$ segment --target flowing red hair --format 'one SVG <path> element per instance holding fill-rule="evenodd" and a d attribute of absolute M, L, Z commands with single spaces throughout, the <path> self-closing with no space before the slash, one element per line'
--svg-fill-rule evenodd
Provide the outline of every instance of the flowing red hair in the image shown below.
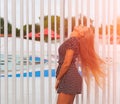
<path fill-rule="evenodd" d="M 104 79 L 106 75 L 105 72 L 105 63 L 96 52 L 94 46 L 94 33 L 92 29 L 87 27 L 85 27 L 85 31 L 84 29 L 82 37 L 79 38 L 79 40 L 80 48 L 79 46 L 80 52 L 80 56 L 79 58 L 81 62 L 83 77 L 84 77 L 87 84 L 89 87 L 90 82 L 89 84 L 90 80 L 90 76 L 93 75 L 97 84 L 101 87 L 103 88 L 104 83 Z"/>

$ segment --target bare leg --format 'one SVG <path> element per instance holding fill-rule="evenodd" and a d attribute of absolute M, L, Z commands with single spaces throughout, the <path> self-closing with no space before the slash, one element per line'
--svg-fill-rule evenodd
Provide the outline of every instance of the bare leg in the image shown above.
<path fill-rule="evenodd" d="M 58 97 L 57 104 L 73 104 L 73 103 L 75 96 L 76 95 L 62 93 L 59 93 Z"/>

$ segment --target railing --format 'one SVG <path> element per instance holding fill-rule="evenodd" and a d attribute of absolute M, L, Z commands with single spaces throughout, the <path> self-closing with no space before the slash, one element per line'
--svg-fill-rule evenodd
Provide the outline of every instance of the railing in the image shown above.
<path fill-rule="evenodd" d="M 3 21 L 0 19 L 0 36 L 4 33 L 4 37 L 0 37 L 0 99 L 0 104 L 55 104 L 56 96 L 57 96 L 54 88 L 55 80 L 55 73 L 57 65 L 57 61 L 58 55 L 57 50 L 59 46 L 65 39 L 69 37 L 72 30 L 73 26 L 81 24 L 89 26 L 93 26 L 95 30 L 95 43 L 96 51 L 105 59 L 108 64 L 106 68 L 107 74 L 108 76 L 105 81 L 106 85 L 104 91 L 103 91 L 96 85 L 93 76 L 90 80 L 90 89 L 86 85 L 83 78 L 83 93 L 76 96 L 74 104 L 120 104 L 119 95 L 120 89 L 119 76 L 120 60 L 119 62 L 120 54 L 120 44 L 118 40 L 119 35 L 117 31 L 118 25 L 117 17 L 119 13 L 119 0 L 30 0 L 0 0 L 0 17 L 3 17 Z M 29 25 L 31 24 L 32 28 L 31 27 L 32 34 L 32 38 L 30 41 L 28 34 L 25 38 L 24 30 L 29 34 L 30 29 Z M 36 27 L 35 23 L 39 25 L 39 36 L 36 41 Z M 9 34 L 8 31 L 9 30 L 8 21 L 12 24 L 11 37 L 8 37 Z M 48 32 L 47 43 L 44 39 L 46 38 L 44 31 L 44 27 L 48 28 Z M 51 38 L 51 29 L 54 29 L 54 39 Z M 20 33 L 17 33 L 16 27 L 20 29 Z M 60 35 L 60 39 L 56 38 L 59 33 Z M 44 20 L 45 16 L 48 16 L 48 19 Z M 48 21 L 48 26 L 45 25 L 46 21 Z M 26 24 L 26 28 L 22 27 Z M 111 37 L 114 39 L 111 42 Z M 36 16 L 37 17 L 39 21 L 36 20 Z M 111 24 L 113 29 L 111 31 Z M 105 29 L 107 25 L 108 30 Z M 4 21 L 4 25 L 1 23 Z M 58 15 L 60 20 L 59 22 Z M 18 34 L 19 36 L 15 36 Z M 67 20 L 68 22 L 64 21 Z M 54 16 L 54 18 L 51 17 Z"/>

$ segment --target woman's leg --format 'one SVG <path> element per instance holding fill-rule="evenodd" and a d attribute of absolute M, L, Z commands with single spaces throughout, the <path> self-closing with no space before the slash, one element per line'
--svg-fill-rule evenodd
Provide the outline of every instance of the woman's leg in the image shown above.
<path fill-rule="evenodd" d="M 62 93 L 59 93 L 58 97 L 57 104 L 73 104 L 73 103 L 75 96 L 76 95 Z"/>

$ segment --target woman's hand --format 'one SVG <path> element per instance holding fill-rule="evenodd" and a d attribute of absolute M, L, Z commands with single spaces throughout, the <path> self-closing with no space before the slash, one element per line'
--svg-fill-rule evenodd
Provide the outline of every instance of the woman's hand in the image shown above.
<path fill-rule="evenodd" d="M 56 91 L 59 85 L 60 81 L 61 80 L 56 79 L 55 87 Z"/>

